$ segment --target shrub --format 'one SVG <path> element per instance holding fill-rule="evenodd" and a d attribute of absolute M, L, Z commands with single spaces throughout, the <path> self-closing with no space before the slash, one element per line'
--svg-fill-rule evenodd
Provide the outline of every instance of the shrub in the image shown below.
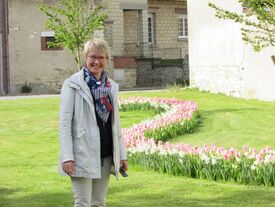
<path fill-rule="evenodd" d="M 23 93 L 31 93 L 32 89 L 31 84 L 28 84 L 27 82 L 22 86 L 21 91 Z"/>

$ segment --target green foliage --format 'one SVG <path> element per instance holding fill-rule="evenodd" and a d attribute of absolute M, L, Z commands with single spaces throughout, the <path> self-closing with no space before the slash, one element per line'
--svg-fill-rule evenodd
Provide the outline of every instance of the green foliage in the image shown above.
<path fill-rule="evenodd" d="M 28 84 L 27 82 L 22 86 L 21 91 L 23 93 L 30 93 L 32 90 L 31 84 Z"/>
<path fill-rule="evenodd" d="M 201 121 L 200 116 L 198 111 L 197 111 L 195 112 L 194 112 L 191 119 L 187 120 L 182 120 L 181 122 L 175 123 L 169 125 L 164 127 L 160 127 L 153 130 L 149 130 L 145 131 L 145 136 L 148 138 L 152 138 L 156 140 L 157 141 L 167 141 L 177 136 L 182 135 L 186 133 L 192 133 L 197 127 Z M 164 112 L 169 109 L 164 107 L 164 105 L 158 104 L 148 103 L 150 102 L 140 103 L 137 102 L 135 103 L 120 104 L 119 107 L 121 112 L 126 111 L 152 111 L 156 114 L 160 114 Z"/>
<path fill-rule="evenodd" d="M 129 159 L 131 163 L 140 165 L 145 168 L 148 169 L 163 173 L 167 173 L 171 175 L 184 176 L 194 178 L 204 179 L 216 181 L 229 181 L 236 182 L 242 184 L 256 185 L 273 186 L 275 185 L 275 163 L 269 162 L 271 163 L 263 164 L 254 168 L 253 163 L 256 160 L 252 160 L 242 157 L 238 160 L 234 158 L 230 159 L 231 160 L 219 159 L 218 157 L 209 155 L 205 155 L 208 160 L 203 160 L 200 155 L 194 154 L 187 154 L 183 156 L 175 153 L 167 154 L 159 152 L 152 153 L 144 152 L 137 152 L 129 152 Z"/>
<path fill-rule="evenodd" d="M 191 85 L 190 84 L 189 80 L 177 79 L 176 79 L 174 83 L 174 84 L 184 87 Z"/>
<path fill-rule="evenodd" d="M 167 89 L 171 91 L 172 93 L 175 92 L 182 90 L 184 88 L 189 86 L 190 85 L 189 80 L 177 79 L 175 81 L 170 84 L 168 84 Z"/>
<path fill-rule="evenodd" d="M 239 0 L 239 3 L 247 8 L 247 13 L 241 14 L 223 9 L 214 4 L 210 2 L 208 5 L 212 8 L 216 10 L 216 17 L 224 19 L 230 19 L 238 23 L 243 23 L 243 28 L 241 29 L 242 33 L 243 40 L 247 43 L 251 44 L 255 51 L 259 51 L 264 48 L 269 46 L 273 47 L 275 44 L 275 0 Z"/>
<path fill-rule="evenodd" d="M 183 63 L 183 59 L 161 59 L 159 64 L 163 66 L 167 65 L 170 66 L 181 66 Z"/>
<path fill-rule="evenodd" d="M 194 112 L 191 119 L 189 120 L 184 120 L 178 123 L 175 123 L 165 127 L 161 127 L 154 130 L 149 130 L 145 131 L 145 136 L 148 138 L 153 138 L 157 141 L 167 141 L 177 136 L 182 135 L 186 133 L 193 133 L 198 126 L 201 121 L 200 116 L 198 111 L 197 111 L 195 112 Z"/>
<path fill-rule="evenodd" d="M 167 110 L 164 110 L 166 109 L 160 106 L 162 105 L 157 105 L 153 106 L 151 103 L 147 102 L 145 103 L 138 103 L 124 104 L 120 104 L 119 106 L 119 110 L 122 111 L 154 111 L 155 114 L 159 114 Z"/>
<path fill-rule="evenodd" d="M 48 18 L 45 23 L 45 28 L 55 31 L 55 41 L 48 46 L 64 47 L 68 48 L 73 54 L 77 63 L 79 68 L 81 67 L 81 55 L 83 46 L 85 42 L 93 36 L 94 31 L 102 28 L 107 15 L 103 12 L 104 10 L 103 4 L 99 3 L 99 1 L 87 0 L 59 0 L 53 7 L 44 3 L 39 6 L 40 9 Z"/>

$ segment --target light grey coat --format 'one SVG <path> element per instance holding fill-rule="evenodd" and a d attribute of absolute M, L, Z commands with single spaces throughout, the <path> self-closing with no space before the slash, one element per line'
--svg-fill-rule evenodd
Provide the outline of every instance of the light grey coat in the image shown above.
<path fill-rule="evenodd" d="M 100 138 L 100 134 L 96 119 L 93 97 L 87 84 L 84 80 L 83 69 L 66 80 L 63 84 L 60 97 L 60 129 L 59 134 L 60 148 L 59 171 L 60 175 L 67 175 L 62 169 L 62 163 L 69 160 L 73 160 L 75 163 L 75 169 L 73 175 L 74 177 L 101 178 Z M 125 148 L 122 141 L 122 137 L 120 125 L 117 96 L 118 94 L 118 85 L 110 79 L 111 87 L 111 99 L 113 106 L 112 122 L 113 142 L 113 155 L 114 167 L 113 171 L 117 176 L 119 169 L 121 160 L 126 160 L 127 158 Z"/>

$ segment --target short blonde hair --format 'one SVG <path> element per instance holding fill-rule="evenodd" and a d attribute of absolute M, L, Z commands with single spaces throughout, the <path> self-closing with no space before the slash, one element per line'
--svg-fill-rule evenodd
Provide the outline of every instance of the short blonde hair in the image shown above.
<path fill-rule="evenodd" d="M 83 53 L 83 57 L 86 58 L 87 58 L 88 53 L 90 52 L 92 48 L 96 48 L 101 52 L 106 54 L 106 57 L 109 61 L 110 59 L 110 48 L 106 41 L 104 39 L 98 38 L 94 38 L 94 39 L 87 41 L 84 46 Z"/>

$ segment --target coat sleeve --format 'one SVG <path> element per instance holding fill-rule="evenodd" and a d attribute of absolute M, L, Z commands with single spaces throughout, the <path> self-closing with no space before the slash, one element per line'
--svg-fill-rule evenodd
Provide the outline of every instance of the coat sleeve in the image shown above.
<path fill-rule="evenodd" d="M 118 117 L 117 120 L 117 131 L 118 139 L 120 143 L 119 142 L 120 150 L 120 160 L 127 160 L 127 155 L 125 146 L 123 140 L 122 132 L 121 131 L 120 120 L 120 116 L 118 108 L 118 102 L 116 97 L 116 108 Z M 117 91 L 116 95 L 118 95 L 118 92 L 119 90 L 117 85 Z"/>
<path fill-rule="evenodd" d="M 118 136 L 120 143 L 119 142 L 120 146 L 120 160 L 127 160 L 127 156 L 125 146 L 123 142 L 123 140 L 120 124 L 120 119 L 118 116 L 118 128 L 117 130 Z"/>
<path fill-rule="evenodd" d="M 73 151 L 72 127 L 72 122 L 74 111 L 75 93 L 75 89 L 69 86 L 68 80 L 66 80 L 63 84 L 60 97 L 60 120 L 59 133 L 60 153 L 60 159 L 62 163 L 69 160 L 74 160 Z"/>

